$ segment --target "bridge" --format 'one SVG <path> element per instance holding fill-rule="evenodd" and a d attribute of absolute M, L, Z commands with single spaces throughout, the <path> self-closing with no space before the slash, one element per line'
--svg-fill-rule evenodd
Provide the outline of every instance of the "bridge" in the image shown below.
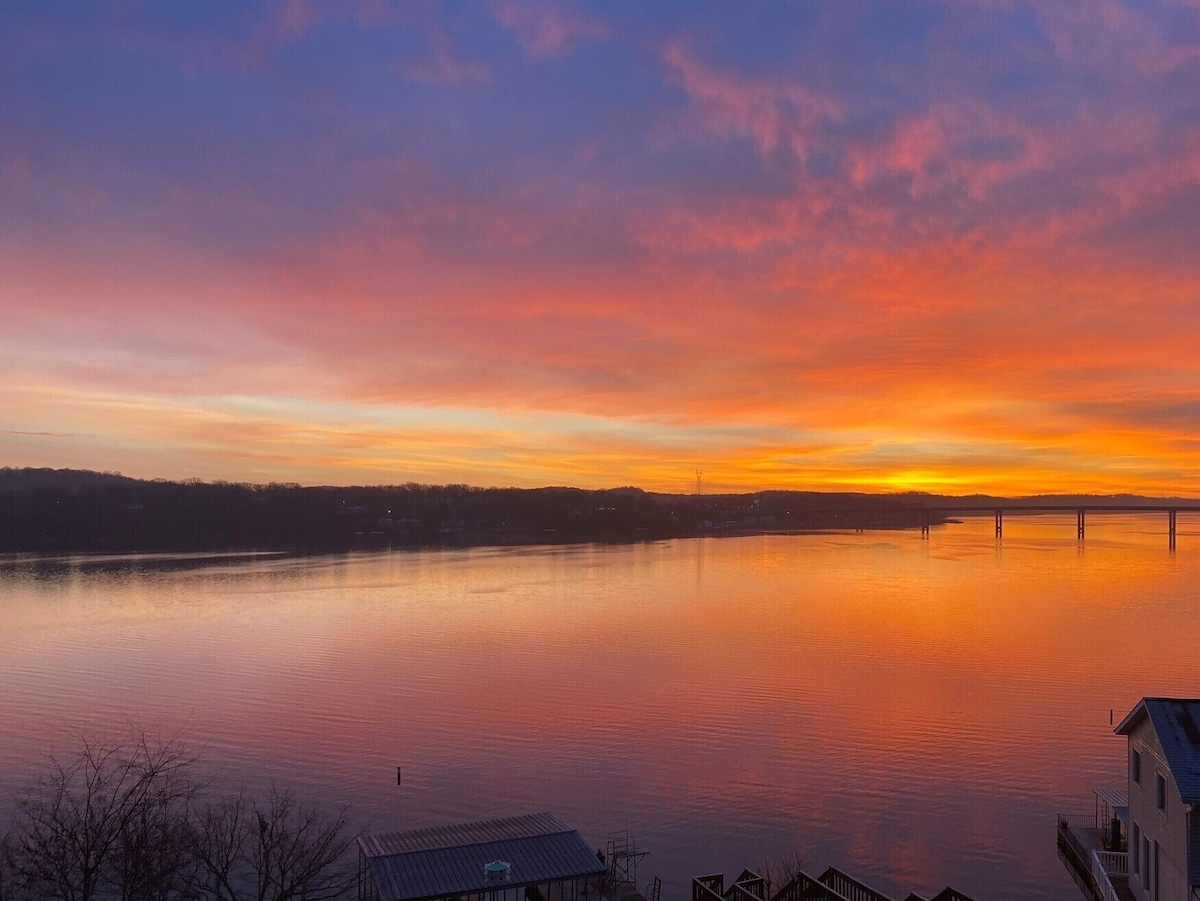
<path fill-rule="evenodd" d="M 912 502 L 867 504 L 857 503 L 845 506 L 805 506 L 785 514 L 785 522 L 803 529 L 852 529 L 860 534 L 868 529 L 903 529 L 920 527 L 922 538 L 929 538 L 931 526 L 943 524 L 952 517 L 993 517 L 996 538 L 1002 538 L 1005 518 L 1054 514 L 1075 514 L 1077 540 L 1084 541 L 1088 515 L 1141 514 L 1165 514 L 1169 549 L 1176 549 L 1179 514 L 1193 514 L 1200 520 L 1200 502 L 1178 503 L 1144 503 L 1124 504 L 1104 503 L 1003 501 L 988 503 L 945 503 L 935 497 L 928 506 Z"/>
<path fill-rule="evenodd" d="M 1087 514 L 1166 513 L 1168 520 L 1168 547 L 1173 550 L 1176 546 L 1178 513 L 1200 513 L 1200 505 L 1160 505 L 1076 504 L 1049 503 L 1045 504 L 1014 504 L 997 506 L 963 505 L 938 505 L 921 508 L 921 532 L 923 538 L 928 538 L 932 518 L 954 516 L 978 516 L 993 515 L 996 538 L 1002 537 L 1005 513 L 1011 516 L 1053 513 L 1076 513 L 1076 538 L 1081 542 L 1085 539 Z"/>

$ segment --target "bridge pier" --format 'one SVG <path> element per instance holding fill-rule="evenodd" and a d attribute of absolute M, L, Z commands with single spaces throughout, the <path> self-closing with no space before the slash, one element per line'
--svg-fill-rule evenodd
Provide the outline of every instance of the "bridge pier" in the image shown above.
<path fill-rule="evenodd" d="M 1077 500 L 1075 504 L 1031 504 L 1027 506 L 1001 507 L 990 507 L 994 520 L 994 534 L 998 542 L 1002 537 L 1005 510 L 1013 510 L 1019 516 L 1041 513 L 1052 513 L 1063 517 L 1073 510 L 1076 514 L 1076 539 L 1081 543 L 1085 542 L 1087 513 L 1100 514 L 1168 514 L 1168 539 L 1169 549 L 1175 551 L 1177 544 L 1179 511 L 1200 513 L 1200 504 L 1180 507 L 1154 504 L 1125 505 L 1121 504 L 1098 504 L 1086 507 L 1079 506 Z M 990 508 L 972 505 L 956 506 L 946 506 L 920 507 L 920 522 L 922 538 L 931 537 L 931 526 L 935 515 L 942 517 L 942 522 L 949 514 L 962 513 L 982 519 Z M 905 519 L 917 510 L 909 507 L 910 513 L 905 514 Z"/>

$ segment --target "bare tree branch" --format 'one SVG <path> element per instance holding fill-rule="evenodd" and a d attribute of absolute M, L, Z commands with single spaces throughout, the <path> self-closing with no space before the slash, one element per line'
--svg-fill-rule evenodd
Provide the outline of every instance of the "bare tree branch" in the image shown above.
<path fill-rule="evenodd" d="M 244 795 L 239 793 L 236 798 L 208 804 L 195 810 L 193 816 L 193 855 L 196 867 L 194 884 L 203 897 L 216 901 L 240 901 L 242 895 L 236 886 L 248 884 L 249 876 L 243 853 L 246 833 L 245 820 L 248 805 Z"/>
<path fill-rule="evenodd" d="M 357 875 L 345 807 L 330 814 L 298 801 L 290 790 L 273 786 L 264 799 L 243 795 L 201 804 L 193 757 L 174 742 L 158 743 L 143 733 L 130 743 L 114 744 L 82 738 L 80 750 L 73 759 L 48 758 L 46 771 L 17 798 L 17 819 L 0 847 L 0 901 L 261 901 L 333 901 L 351 894 Z"/>
<path fill-rule="evenodd" d="M 793 879 L 802 872 L 807 864 L 807 857 L 797 850 L 774 857 L 760 859 L 753 867 L 754 872 L 763 878 L 768 899 L 773 898 L 775 893 L 786 886 Z"/>
<path fill-rule="evenodd" d="M 11 839 L 9 833 L 6 833 L 0 841 L 0 901 L 16 901 L 15 888 L 13 880 Z"/>
<path fill-rule="evenodd" d="M 180 885 L 177 876 L 186 852 L 186 801 L 196 792 L 190 769 L 195 760 L 174 743 L 156 743 L 143 734 L 129 744 L 108 744 L 83 737 L 79 753 L 67 762 L 50 756 L 46 771 L 17 800 L 17 819 L 10 837 L 10 871 L 13 883 L 28 895 L 59 901 L 91 901 L 103 895 L 130 901 L 164 901 Z"/>
<path fill-rule="evenodd" d="M 347 896 L 355 886 L 357 874 L 350 851 L 355 839 L 348 826 L 345 808 L 331 815 L 297 801 L 290 790 L 273 786 L 265 799 L 248 798 L 244 795 L 204 807 L 195 814 L 195 858 L 198 863 L 197 888 L 211 901 L 330 901 Z"/>
<path fill-rule="evenodd" d="M 289 789 L 281 789 L 273 785 L 265 799 L 252 802 L 249 822 L 248 862 L 258 878 L 257 901 L 328 901 L 345 896 L 355 884 L 356 872 L 349 853 L 355 837 L 350 833 L 344 807 L 332 815 L 324 814 L 312 806 L 299 803 Z"/>

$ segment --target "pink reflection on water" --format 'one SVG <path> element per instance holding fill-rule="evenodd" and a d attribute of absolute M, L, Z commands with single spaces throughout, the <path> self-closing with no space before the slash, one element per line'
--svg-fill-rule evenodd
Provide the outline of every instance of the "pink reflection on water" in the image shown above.
<path fill-rule="evenodd" d="M 886 892 L 934 891 L 947 882 L 983 898 L 999 877 L 1025 898 L 1054 897 L 1073 889 L 1053 852 L 1053 816 L 1060 809 L 1087 808 L 1092 786 L 1120 782 L 1123 750 L 1107 724 L 1109 707 L 1119 716 L 1143 694 L 1193 694 L 1200 668 L 1189 648 L 1200 619 L 1190 592 L 1200 572 L 1200 540 L 1169 555 L 1152 519 L 1095 526 L 1095 540 L 1079 550 L 1071 521 L 1010 522 L 999 546 L 987 519 L 938 530 L 925 542 L 915 532 L 700 540 L 641 546 L 532 549 L 166 564 L 9 566 L 0 585 L 6 628 L 0 638 L 1 777 L 16 781 L 51 743 L 68 747 L 70 729 L 149 724 L 188 736 L 230 783 L 284 779 L 327 801 L 348 800 L 383 829 L 552 808 L 599 844 L 607 830 L 633 827 L 654 852 L 647 866 L 679 894 L 694 873 L 736 867 L 799 847 L 816 867 L 843 865 Z"/>

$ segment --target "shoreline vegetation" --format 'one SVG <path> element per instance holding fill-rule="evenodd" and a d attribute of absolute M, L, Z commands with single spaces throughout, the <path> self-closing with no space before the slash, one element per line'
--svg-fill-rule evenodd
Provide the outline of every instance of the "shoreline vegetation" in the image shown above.
<path fill-rule="evenodd" d="M 358 878 L 352 851 L 356 840 L 344 805 L 329 812 L 297 798 L 289 788 L 272 784 L 265 795 L 210 793 L 197 757 L 176 741 L 163 741 L 143 733 L 115 743 L 80 735 L 74 756 L 48 758 L 37 776 L 16 796 L 9 822 L 0 821 L 0 898 L 4 901 L 90 901 L 102 899 L 190 899 L 197 901 L 327 901 L 351 897 Z"/>
<path fill-rule="evenodd" d="M 15 554 L 244 551 L 333 552 L 359 549 L 480 546 L 643 541 L 709 535 L 919 528 L 926 517 L 931 526 L 956 521 L 936 507 L 978 507 L 982 515 L 1001 504 L 1009 508 L 1054 501 L 1137 506 L 1149 499 L 1132 495 L 1001 498 L 982 495 L 955 497 L 915 492 L 885 495 L 851 492 L 765 491 L 737 494 L 664 494 L 631 487 L 596 490 L 560 487 L 526 489 L 414 484 L 347 487 L 133 479 L 117 473 L 62 469 L 0 467 L 0 553 Z"/>

